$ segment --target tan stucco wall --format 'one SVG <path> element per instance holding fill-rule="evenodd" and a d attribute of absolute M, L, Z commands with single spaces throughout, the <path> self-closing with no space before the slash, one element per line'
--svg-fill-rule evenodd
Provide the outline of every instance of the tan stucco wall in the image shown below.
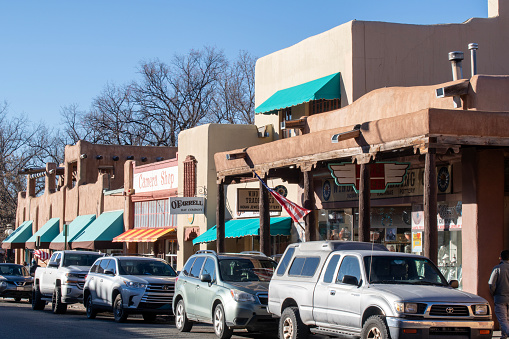
<path fill-rule="evenodd" d="M 477 69 L 479 74 L 502 75 L 509 75 L 509 45 L 505 42 L 509 41 L 509 0 L 496 0 L 489 3 L 491 18 L 474 18 L 460 24 L 416 25 L 361 21 L 351 21 L 325 32 L 304 40 L 292 46 L 260 58 L 256 65 L 256 108 L 278 90 L 294 86 L 337 72 L 341 72 L 341 98 L 343 107 L 352 103 L 368 92 L 379 88 L 393 86 L 415 86 L 436 84 L 452 80 L 451 64 L 448 60 L 448 51 L 464 51 L 463 72 L 464 78 L 470 78 L 470 52 L 467 47 L 469 43 L 474 42 L 479 44 Z M 271 122 L 276 126 L 278 116 L 265 116 L 258 114 L 254 122 L 259 126 Z"/>
<path fill-rule="evenodd" d="M 184 174 L 183 162 L 189 154 L 196 158 L 196 174 L 197 196 L 202 196 L 206 198 L 205 215 L 195 215 L 194 221 L 192 225 L 188 221 L 187 215 L 179 215 L 178 220 L 178 226 L 177 235 L 179 246 L 177 268 L 181 268 L 187 259 L 199 246 L 193 247 L 192 241 L 184 242 L 184 227 L 189 226 L 199 226 L 201 234 L 216 224 L 216 211 L 217 193 L 216 170 L 213 157 L 215 153 L 232 149 L 246 147 L 272 141 L 272 137 L 259 138 L 256 126 L 252 125 L 235 125 L 207 124 L 183 131 L 179 135 L 178 143 L 179 163 L 179 196 L 183 194 Z M 201 245 L 200 248 L 204 249 L 208 248 L 215 249 L 212 245 Z"/>

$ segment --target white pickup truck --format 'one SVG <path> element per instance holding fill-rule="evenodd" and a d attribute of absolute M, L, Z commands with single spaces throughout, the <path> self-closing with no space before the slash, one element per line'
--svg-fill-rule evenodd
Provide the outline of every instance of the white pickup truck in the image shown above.
<path fill-rule="evenodd" d="M 33 286 L 32 301 L 32 310 L 43 310 L 47 302 L 51 302 L 53 312 L 58 314 L 66 312 L 68 304 L 81 303 L 83 299 L 83 289 L 86 276 L 90 268 L 96 259 L 104 255 L 97 252 L 68 250 L 69 251 L 58 251 L 53 253 L 48 263 L 47 267 L 39 267 L 36 269 Z"/>

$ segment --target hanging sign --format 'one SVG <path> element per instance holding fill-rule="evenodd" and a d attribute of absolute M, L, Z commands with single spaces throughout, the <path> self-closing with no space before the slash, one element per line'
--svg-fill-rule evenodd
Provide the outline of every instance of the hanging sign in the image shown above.
<path fill-rule="evenodd" d="M 170 214 L 204 214 L 204 209 L 205 201 L 204 197 L 170 197 Z"/>
<path fill-rule="evenodd" d="M 370 171 L 370 189 L 372 193 L 384 193 L 389 185 L 394 185 L 401 184 L 406 176 L 409 163 L 387 162 L 378 162 L 369 165 Z M 327 165 L 337 185 L 340 186 L 345 185 L 352 186 L 355 192 L 357 193 L 359 189 L 360 173 L 360 165 L 349 163 L 342 163 L 334 164 L 335 163 Z"/>
<path fill-rule="evenodd" d="M 237 188 L 237 212 L 259 212 L 259 189 L 241 188 Z M 281 212 L 281 205 L 275 200 L 271 194 L 268 195 L 269 201 L 269 211 Z"/>

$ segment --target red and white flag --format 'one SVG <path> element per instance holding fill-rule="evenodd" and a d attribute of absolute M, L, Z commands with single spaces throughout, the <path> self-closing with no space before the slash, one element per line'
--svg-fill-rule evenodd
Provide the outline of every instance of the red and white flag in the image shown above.
<path fill-rule="evenodd" d="M 307 209 L 306 209 L 294 203 L 267 186 L 263 180 L 258 176 L 256 172 L 253 172 L 255 176 L 259 179 L 272 195 L 277 202 L 283 207 L 294 221 L 298 223 L 298 221 L 312 211 Z"/>
<path fill-rule="evenodd" d="M 34 253 L 35 256 L 39 258 L 39 259 L 44 261 L 49 259 L 50 258 L 50 254 L 47 252 L 40 250 L 35 250 Z"/>

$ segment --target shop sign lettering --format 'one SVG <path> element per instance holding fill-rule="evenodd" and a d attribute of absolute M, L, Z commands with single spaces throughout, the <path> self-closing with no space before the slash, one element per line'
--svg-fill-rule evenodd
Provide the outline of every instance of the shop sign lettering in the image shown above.
<path fill-rule="evenodd" d="M 170 197 L 170 214 L 204 214 L 204 210 L 205 200 L 203 197 Z"/>
<path fill-rule="evenodd" d="M 151 192 L 161 190 L 175 189 L 178 185 L 178 166 L 173 166 L 165 168 L 137 173 L 134 174 L 133 187 L 136 193 Z"/>
<path fill-rule="evenodd" d="M 259 212 L 259 189 L 241 188 L 237 188 L 237 212 Z M 281 205 L 275 200 L 271 194 L 269 194 L 269 211 L 274 212 L 281 212 Z"/>

